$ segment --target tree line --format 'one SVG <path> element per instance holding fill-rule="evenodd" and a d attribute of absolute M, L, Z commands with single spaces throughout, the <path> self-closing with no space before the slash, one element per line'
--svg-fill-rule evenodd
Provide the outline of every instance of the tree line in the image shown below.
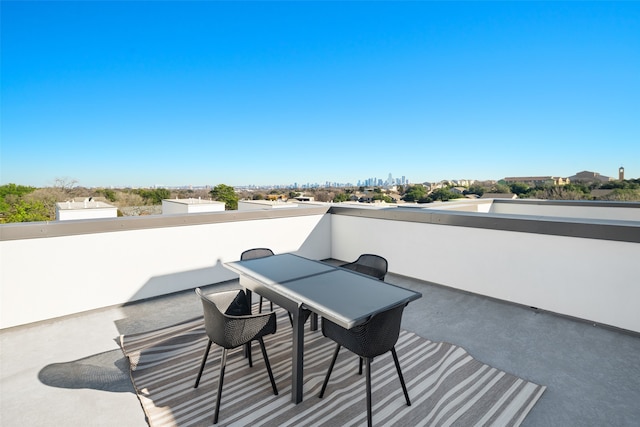
<path fill-rule="evenodd" d="M 197 198 L 210 199 L 224 202 L 226 210 L 237 210 L 239 200 L 260 200 L 291 199 L 303 194 L 321 202 L 340 202 L 351 201 L 396 203 L 401 202 L 430 203 L 438 201 L 445 201 L 466 197 L 480 197 L 487 193 L 507 193 L 514 194 L 521 198 L 530 198 L 554 200 L 585 200 L 640 201 L 640 179 L 583 184 L 579 183 L 560 186 L 549 185 L 533 186 L 519 182 L 508 184 L 503 181 L 492 183 L 476 183 L 462 190 L 452 185 L 441 185 L 436 188 L 423 184 L 397 186 L 394 191 L 379 187 L 323 188 L 304 189 L 240 190 L 225 184 L 220 184 L 210 189 L 135 189 L 87 188 L 78 186 L 76 182 L 57 178 L 53 187 L 39 188 L 11 183 L 0 186 L 0 223 L 47 221 L 55 220 L 55 203 L 73 200 L 79 201 L 91 197 L 95 200 L 101 200 L 118 207 L 118 216 L 123 216 L 122 208 L 135 206 L 139 215 L 149 214 L 153 212 L 152 207 L 163 204 L 161 200 L 175 198 Z M 608 190 L 595 197 L 593 190 Z"/>
<path fill-rule="evenodd" d="M 180 198 L 211 198 L 211 191 L 205 190 L 190 190 L 186 189 L 170 190 L 165 188 L 145 189 L 136 189 L 86 188 L 64 180 L 56 180 L 55 184 L 50 187 L 39 188 L 12 183 L 0 186 L 0 223 L 47 221 L 55 220 L 56 203 L 70 201 L 82 201 L 90 197 L 97 201 L 103 201 L 118 207 L 118 216 L 124 216 L 123 211 L 124 207 L 137 207 L 136 211 L 142 215 L 153 213 L 153 207 L 161 204 L 163 199 Z M 228 208 L 237 209 L 237 202 L 234 208 L 232 204 Z"/>

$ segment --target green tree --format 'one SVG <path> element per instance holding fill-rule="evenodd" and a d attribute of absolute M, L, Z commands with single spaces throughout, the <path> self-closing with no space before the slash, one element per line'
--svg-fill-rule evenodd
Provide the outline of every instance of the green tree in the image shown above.
<path fill-rule="evenodd" d="M 580 191 L 570 188 L 566 188 L 562 186 L 550 186 L 552 187 L 535 188 L 529 195 L 533 198 L 551 200 L 578 200 L 591 199 L 591 196 Z"/>
<path fill-rule="evenodd" d="M 157 189 L 147 190 L 148 189 L 143 189 L 138 192 L 146 202 L 151 204 L 156 205 L 162 204 L 162 200 L 171 198 L 171 193 L 168 189 L 162 188 Z"/>
<path fill-rule="evenodd" d="M 612 193 L 602 197 L 601 200 L 618 201 L 640 201 L 640 188 L 617 188 L 612 191 Z"/>
<path fill-rule="evenodd" d="M 530 186 L 524 183 L 520 182 L 516 182 L 509 185 L 510 191 L 515 194 L 520 196 L 520 195 L 528 193 L 531 189 Z"/>
<path fill-rule="evenodd" d="M 418 184 L 409 187 L 406 191 L 403 198 L 401 198 L 405 201 L 410 202 L 420 201 L 418 200 L 423 199 L 426 197 L 427 191 L 423 184 Z"/>
<path fill-rule="evenodd" d="M 640 188 L 640 180 L 634 180 L 612 181 L 600 185 L 600 189 L 636 189 Z"/>
<path fill-rule="evenodd" d="M 3 198 L 10 194 L 18 196 L 22 196 L 29 193 L 33 192 L 37 188 L 28 186 L 17 185 L 13 183 L 0 186 L 0 197 Z"/>
<path fill-rule="evenodd" d="M 233 187 L 223 184 L 219 184 L 212 189 L 210 193 L 213 200 L 224 202 L 226 210 L 238 210 L 238 196 L 235 191 Z"/>
<path fill-rule="evenodd" d="M 484 193 L 486 191 L 485 187 L 482 186 L 478 184 L 474 184 L 469 187 L 469 189 L 464 193 L 467 194 L 475 194 L 481 197 Z"/>
<path fill-rule="evenodd" d="M 393 203 L 393 199 L 389 196 L 385 194 L 379 193 L 377 193 L 373 195 L 372 199 L 375 200 L 380 200 L 386 203 Z"/>
<path fill-rule="evenodd" d="M 440 188 L 433 191 L 429 194 L 429 198 L 432 201 L 440 200 L 441 201 L 446 201 L 463 197 L 461 194 L 452 191 L 448 188 L 444 187 L 445 188 Z"/>
<path fill-rule="evenodd" d="M 511 193 L 510 187 L 507 185 L 499 182 L 492 187 L 491 192 L 494 193 Z"/>
<path fill-rule="evenodd" d="M 333 199 L 333 202 L 339 203 L 340 202 L 348 201 L 349 199 L 349 195 L 346 193 L 337 193 Z"/>
<path fill-rule="evenodd" d="M 12 183 L 0 186 L 0 216 L 7 218 L 10 212 L 12 206 L 16 204 L 22 197 L 34 191 L 36 189 L 33 187 L 24 186 Z"/>
<path fill-rule="evenodd" d="M 581 197 L 586 198 L 590 198 L 590 194 L 591 192 L 589 187 L 583 184 L 578 183 L 576 184 L 568 184 L 562 187 L 565 191 L 569 191 L 578 193 L 579 195 L 581 192 Z"/>
<path fill-rule="evenodd" d="M 115 191 L 111 189 L 106 189 L 102 188 L 96 190 L 96 193 L 99 194 L 103 195 L 107 200 L 111 202 L 115 202 L 117 200 Z"/>
<path fill-rule="evenodd" d="M 49 210 L 42 201 L 37 200 L 29 201 L 21 199 L 13 205 L 12 205 L 4 221 L 12 223 L 19 222 L 47 221 L 51 219 Z"/>

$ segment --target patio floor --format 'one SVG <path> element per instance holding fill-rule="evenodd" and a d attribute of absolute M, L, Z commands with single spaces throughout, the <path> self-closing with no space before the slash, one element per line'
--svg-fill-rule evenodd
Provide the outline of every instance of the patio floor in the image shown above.
<path fill-rule="evenodd" d="M 389 273 L 386 281 L 422 292 L 423 298 L 408 305 L 403 318 L 403 327 L 432 341 L 446 341 L 462 346 L 477 360 L 547 387 L 546 391 L 525 420 L 522 426 L 637 426 L 640 419 L 640 336 L 606 328 L 540 311 L 461 292 Z M 146 426 L 144 415 L 131 385 L 126 362 L 115 340 L 120 335 L 154 329 L 201 315 L 201 304 L 191 290 L 156 299 L 88 312 L 77 315 L 0 331 L 0 426 L 38 426 Z M 236 281 L 207 288 L 225 289 L 238 288 Z"/>

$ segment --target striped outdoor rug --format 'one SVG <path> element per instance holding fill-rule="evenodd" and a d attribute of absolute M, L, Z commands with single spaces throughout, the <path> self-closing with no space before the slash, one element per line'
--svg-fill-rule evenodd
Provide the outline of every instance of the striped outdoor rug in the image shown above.
<path fill-rule="evenodd" d="M 496 369 L 475 360 L 461 348 L 452 344 L 431 342 L 409 332 L 402 331 L 396 347 L 413 406 L 406 405 L 391 355 L 380 356 L 372 363 L 373 419 L 375 425 L 402 426 L 477 425 L 518 426 L 543 393 L 545 388 Z M 254 367 L 250 369 L 241 349 L 231 351 L 228 358 L 221 405 L 219 426 L 331 426 L 366 425 L 365 378 L 357 374 L 358 358 L 347 350 L 342 349 L 323 399 L 317 397 L 329 364 L 335 344 L 317 331 L 305 330 L 304 401 L 296 406 L 291 402 L 291 329 L 287 315 L 279 309 L 277 333 L 264 339 L 279 392 L 278 396 L 273 395 L 258 343 L 253 344 Z M 206 344 L 202 317 L 156 331 L 120 337 L 121 346 L 131 365 L 131 377 L 150 426 L 199 426 L 212 424 L 221 350 L 213 346 L 198 390 L 193 387 Z"/>

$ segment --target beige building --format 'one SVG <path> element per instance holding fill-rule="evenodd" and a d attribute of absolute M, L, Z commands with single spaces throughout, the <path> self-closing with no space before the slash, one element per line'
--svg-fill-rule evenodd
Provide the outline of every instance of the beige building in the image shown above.
<path fill-rule="evenodd" d="M 592 182 L 608 182 L 613 180 L 613 178 L 602 175 L 596 172 L 587 171 L 578 172 L 576 175 L 569 177 L 569 179 L 573 182 L 591 183 Z"/>
<path fill-rule="evenodd" d="M 570 178 L 565 178 L 549 176 L 535 176 L 531 177 L 507 177 L 503 179 L 508 184 L 518 183 L 522 183 L 527 184 L 532 186 L 543 185 L 565 185 L 570 183 Z"/>

